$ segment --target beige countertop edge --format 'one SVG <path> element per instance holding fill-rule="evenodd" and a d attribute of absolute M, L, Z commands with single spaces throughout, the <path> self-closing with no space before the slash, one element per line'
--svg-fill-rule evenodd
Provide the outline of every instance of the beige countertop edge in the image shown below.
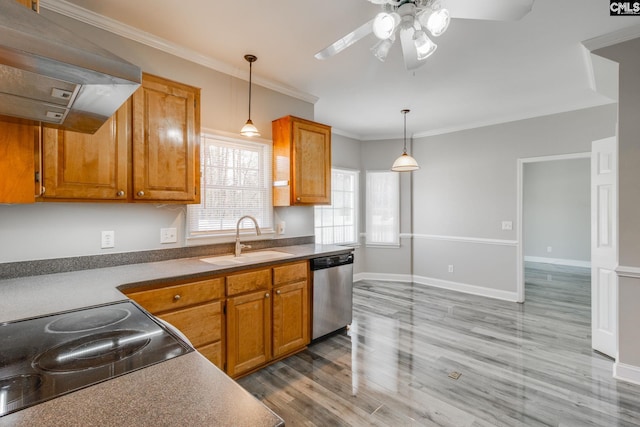
<path fill-rule="evenodd" d="M 200 426 L 248 426 L 263 427 L 284 426 L 283 420 L 197 352 L 192 352 L 65 395 L 5 416 L 0 418 L 0 426 L 28 427 L 119 426 L 129 425 L 142 426 L 167 426 L 171 425 Z"/>

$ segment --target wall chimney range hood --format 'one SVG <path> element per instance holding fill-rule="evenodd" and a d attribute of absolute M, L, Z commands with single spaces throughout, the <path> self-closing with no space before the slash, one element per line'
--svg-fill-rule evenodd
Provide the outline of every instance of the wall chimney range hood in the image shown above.
<path fill-rule="evenodd" d="M 34 12 L 12 0 L 0 0 L 0 115 L 30 119 L 61 128 L 86 133 L 94 133 L 133 93 L 141 84 L 141 69 L 98 46 L 75 35 L 70 31 Z"/>

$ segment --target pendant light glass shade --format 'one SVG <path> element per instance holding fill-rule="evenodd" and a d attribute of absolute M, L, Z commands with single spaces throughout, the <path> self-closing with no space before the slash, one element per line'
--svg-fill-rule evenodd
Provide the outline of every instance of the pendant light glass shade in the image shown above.
<path fill-rule="evenodd" d="M 245 124 L 241 129 L 240 134 L 247 137 L 260 136 L 260 134 L 258 130 L 253 123 L 251 119 L 251 99 L 252 77 L 252 63 L 256 61 L 257 57 L 254 55 L 248 55 L 250 54 L 244 56 L 245 60 L 249 62 L 250 67 L 249 90 L 249 98 L 248 119 Z"/>
<path fill-rule="evenodd" d="M 398 172 L 404 172 L 417 170 L 420 168 L 415 159 L 407 153 L 406 144 L 406 114 L 411 110 L 405 109 L 400 111 L 404 116 L 404 145 L 403 154 L 395 160 L 392 166 L 391 170 Z"/>

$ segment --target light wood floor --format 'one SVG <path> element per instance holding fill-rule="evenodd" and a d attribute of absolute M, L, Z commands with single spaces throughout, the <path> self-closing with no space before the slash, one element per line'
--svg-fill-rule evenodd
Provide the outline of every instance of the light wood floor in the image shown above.
<path fill-rule="evenodd" d="M 612 379 L 612 361 L 590 349 L 590 279 L 588 270 L 530 264 L 526 271 L 526 303 L 517 304 L 417 285 L 370 281 L 356 283 L 354 294 L 354 322 L 350 331 L 315 344 L 305 351 L 240 380 L 240 384 L 286 420 L 286 426 L 563 426 L 640 426 L 640 387 Z M 453 370 L 462 374 L 456 381 L 448 376 Z"/>

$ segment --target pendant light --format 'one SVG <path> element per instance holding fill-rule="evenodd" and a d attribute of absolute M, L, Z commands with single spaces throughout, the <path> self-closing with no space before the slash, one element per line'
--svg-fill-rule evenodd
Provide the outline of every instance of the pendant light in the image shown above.
<path fill-rule="evenodd" d="M 391 169 L 393 171 L 400 172 L 411 171 L 416 170 L 420 168 L 415 159 L 407 153 L 406 140 L 406 114 L 410 112 L 407 108 L 400 111 L 404 116 L 404 147 L 403 154 L 395 160 Z"/>
<path fill-rule="evenodd" d="M 247 137 L 260 136 L 260 134 L 258 130 L 253 123 L 251 119 L 251 99 L 252 77 L 252 63 L 258 59 L 255 55 L 248 54 L 244 56 L 245 60 L 249 62 L 250 67 L 249 86 L 249 98 L 248 119 L 245 124 L 241 129 L 240 134 Z"/>

